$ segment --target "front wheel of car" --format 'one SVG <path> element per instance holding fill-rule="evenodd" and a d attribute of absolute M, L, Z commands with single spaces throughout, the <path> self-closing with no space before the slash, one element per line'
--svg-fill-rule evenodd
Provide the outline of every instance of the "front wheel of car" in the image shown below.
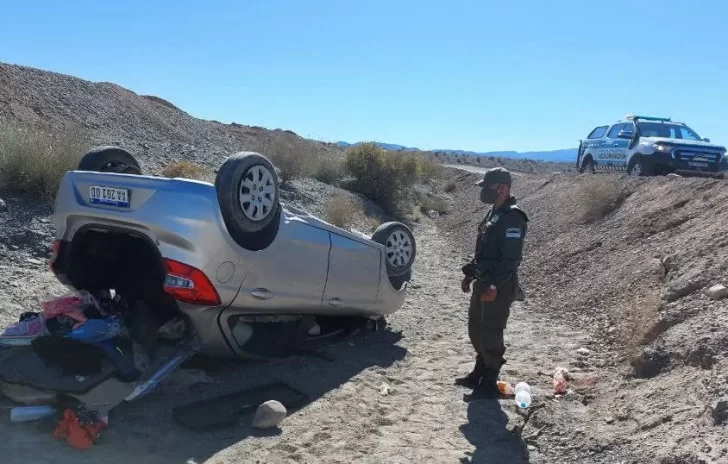
<path fill-rule="evenodd" d="M 644 161 L 643 156 L 637 155 L 630 160 L 627 170 L 629 176 L 635 177 L 648 176 L 652 174 L 652 171 L 649 167 Z"/>
<path fill-rule="evenodd" d="M 263 155 L 253 152 L 241 152 L 230 156 L 222 165 L 216 175 L 215 186 L 221 212 L 229 234 L 241 247 L 254 251 L 260 250 L 271 244 L 277 233 L 280 220 L 281 208 L 279 197 L 279 181 L 273 164 Z"/>
<path fill-rule="evenodd" d="M 388 275 L 391 277 L 398 277 L 406 275 L 410 272 L 416 256 L 416 244 L 413 233 L 407 226 L 399 222 L 388 222 L 379 226 L 372 235 L 372 240 L 385 246 L 385 257 Z"/>
<path fill-rule="evenodd" d="M 119 147 L 111 146 L 103 146 L 92 149 L 84 155 L 80 161 L 77 169 L 81 171 L 107 172 L 133 174 L 141 175 L 142 171 L 138 162 L 131 153 Z"/>

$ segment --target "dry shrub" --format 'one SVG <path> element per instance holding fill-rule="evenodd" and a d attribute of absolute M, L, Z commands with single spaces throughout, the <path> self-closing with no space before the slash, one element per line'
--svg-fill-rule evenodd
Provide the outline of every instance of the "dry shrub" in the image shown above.
<path fill-rule="evenodd" d="M 325 214 L 326 220 L 337 227 L 348 228 L 352 223 L 354 216 L 357 211 L 357 206 L 350 198 L 345 195 L 337 195 L 329 200 L 327 204 Z"/>
<path fill-rule="evenodd" d="M 622 184 L 618 179 L 610 177 L 602 177 L 592 176 L 592 178 L 586 179 L 579 187 L 577 192 L 576 199 L 582 210 L 581 215 L 582 220 L 586 222 L 592 222 L 604 217 L 618 208 L 627 196 L 627 192 Z"/>
<path fill-rule="evenodd" d="M 202 180 L 208 180 L 211 174 L 203 167 L 187 161 L 176 161 L 165 167 L 162 173 L 163 176 L 171 178 L 175 177 Z"/>
<path fill-rule="evenodd" d="M 363 143 L 347 150 L 344 163 L 346 171 L 352 178 L 350 189 L 359 192 L 374 201 L 388 214 L 395 214 L 399 211 L 403 201 L 408 197 L 409 189 L 417 182 L 430 180 L 439 175 L 438 167 L 430 161 L 415 153 L 385 151 L 373 143 Z"/>
<path fill-rule="evenodd" d="M 74 131 L 55 133 L 45 132 L 38 130 L 7 126 L 0 129 L 0 190 L 8 190 L 35 195 L 44 200 L 52 198 L 66 172 L 76 169 L 80 160 L 90 147 L 90 143 L 80 132 Z"/>
<path fill-rule="evenodd" d="M 446 193 L 454 193 L 457 187 L 456 183 L 453 180 L 446 185 L 445 190 Z"/>
<path fill-rule="evenodd" d="M 447 213 L 449 211 L 449 207 L 447 202 L 445 199 L 437 197 L 425 197 L 420 203 L 420 211 L 426 214 L 430 211 L 435 211 L 441 214 Z"/>
<path fill-rule="evenodd" d="M 257 152 L 269 158 L 280 173 L 280 180 L 284 183 L 292 180 L 312 177 L 319 167 L 319 161 L 322 156 L 322 149 L 314 143 L 287 133 L 284 133 L 272 140 L 259 140 L 247 145 L 246 150 Z"/>
<path fill-rule="evenodd" d="M 341 158 L 337 158 L 330 156 L 324 156 L 319 159 L 318 167 L 312 176 L 318 181 L 332 185 L 336 185 L 344 176 L 344 170 L 343 161 Z"/>

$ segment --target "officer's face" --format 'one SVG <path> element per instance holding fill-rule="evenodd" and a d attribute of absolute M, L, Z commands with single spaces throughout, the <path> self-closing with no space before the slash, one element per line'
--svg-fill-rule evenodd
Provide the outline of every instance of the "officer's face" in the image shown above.
<path fill-rule="evenodd" d="M 498 184 L 492 184 L 490 185 L 484 184 L 481 190 L 480 195 L 480 199 L 483 203 L 488 204 L 493 204 L 497 199 L 499 195 L 498 190 Z"/>

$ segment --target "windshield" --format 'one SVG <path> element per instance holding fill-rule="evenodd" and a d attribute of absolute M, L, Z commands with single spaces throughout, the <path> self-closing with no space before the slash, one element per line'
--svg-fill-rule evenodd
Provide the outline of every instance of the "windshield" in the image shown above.
<path fill-rule="evenodd" d="M 645 137 L 660 137 L 693 140 L 702 140 L 693 130 L 686 126 L 668 123 L 646 122 L 639 122 L 639 135 Z"/>

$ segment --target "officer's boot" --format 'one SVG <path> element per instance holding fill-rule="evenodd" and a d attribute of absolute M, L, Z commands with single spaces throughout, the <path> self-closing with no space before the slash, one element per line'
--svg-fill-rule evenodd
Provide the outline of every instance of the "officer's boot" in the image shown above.
<path fill-rule="evenodd" d="M 475 365 L 473 371 L 467 375 L 463 377 L 456 378 L 454 383 L 457 385 L 466 387 L 467 388 L 476 388 L 479 384 L 484 373 L 484 363 L 482 357 L 479 355 L 477 355 Z"/>
<path fill-rule="evenodd" d="M 497 385 L 499 371 L 491 368 L 484 369 L 484 374 L 478 386 L 474 388 L 472 394 L 467 397 L 465 401 L 470 401 L 480 399 L 494 399 L 499 397 L 500 395 Z"/>

